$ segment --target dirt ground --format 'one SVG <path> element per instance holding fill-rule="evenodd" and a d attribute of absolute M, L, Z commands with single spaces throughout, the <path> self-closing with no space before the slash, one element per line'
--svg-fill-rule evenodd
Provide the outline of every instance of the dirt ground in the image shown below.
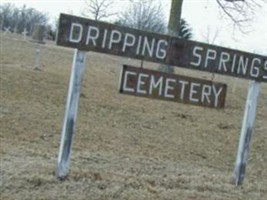
<path fill-rule="evenodd" d="M 258 105 L 257 114 L 251 145 L 250 156 L 243 186 L 235 187 L 231 182 L 247 93 L 248 81 L 229 77 L 216 75 L 215 80 L 229 84 L 225 109 L 213 109 L 172 102 L 155 100 L 119 94 L 118 87 L 120 72 L 123 63 L 140 66 L 140 61 L 91 52 L 87 53 L 87 59 L 72 151 L 70 173 L 65 181 L 58 180 L 55 176 L 60 139 L 73 54 L 74 50 L 55 46 L 51 41 L 40 47 L 40 70 L 34 70 L 36 44 L 28 41 L 23 41 L 21 36 L 5 35 L 1 34 L 0 69 L 0 162 L 1 173 L 0 182 L 0 200 L 7 200 L 42 200 L 86 200 L 197 200 L 267 200 L 267 84 L 262 84 Z M 211 79 L 211 74 L 177 68 L 175 73 Z M 144 67 L 157 69 L 158 64 L 144 62 Z"/>

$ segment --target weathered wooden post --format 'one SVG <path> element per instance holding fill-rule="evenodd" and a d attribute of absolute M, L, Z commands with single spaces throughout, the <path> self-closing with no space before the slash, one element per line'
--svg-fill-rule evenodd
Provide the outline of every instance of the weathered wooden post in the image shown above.
<path fill-rule="evenodd" d="M 40 68 L 40 47 L 41 46 L 37 45 L 35 53 L 35 61 L 34 68 L 35 70 L 39 70 Z"/>
<path fill-rule="evenodd" d="M 56 172 L 56 176 L 60 179 L 64 179 L 67 175 L 69 170 L 70 160 L 72 141 L 74 133 L 77 113 L 79 102 L 80 93 L 82 86 L 82 80 L 84 68 L 86 57 L 86 52 L 82 51 L 76 49 L 74 55 L 71 74 L 69 85 L 69 87 L 66 107 L 65 114 L 62 131 L 61 136 L 61 140 L 59 153 L 58 160 L 58 164 Z"/>
<path fill-rule="evenodd" d="M 251 137 L 253 132 L 253 128 L 256 116 L 257 101 L 260 90 L 260 82 L 252 81 L 250 81 L 247 97 L 245 111 L 243 119 L 242 128 L 240 136 L 239 143 L 236 160 L 234 171 L 234 181 L 235 185 L 240 185 L 242 184 L 245 177 L 245 172 L 248 159 L 249 155 L 249 148 Z"/>

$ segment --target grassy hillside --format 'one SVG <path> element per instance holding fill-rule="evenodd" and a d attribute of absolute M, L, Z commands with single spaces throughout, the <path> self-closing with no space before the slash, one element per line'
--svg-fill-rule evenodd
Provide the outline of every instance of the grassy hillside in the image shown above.
<path fill-rule="evenodd" d="M 70 200 L 77 199 L 104 200 L 108 199 L 121 200 L 140 200 L 144 199 L 159 200 L 187 199 L 192 200 L 217 200 L 250 199 L 265 200 L 267 196 L 267 103 L 267 84 L 262 84 L 248 165 L 244 185 L 236 188 L 231 182 L 247 92 L 248 81 L 216 75 L 215 80 L 229 84 L 225 109 L 213 109 L 136 97 L 119 94 L 118 89 L 119 76 L 122 64 L 140 65 L 140 61 L 91 52 L 87 53 L 87 60 L 72 152 L 70 175 L 62 182 L 56 179 L 55 175 L 60 138 L 73 54 L 73 49 L 58 47 L 51 43 L 40 46 L 41 54 L 41 70 L 34 70 L 34 57 L 37 44 L 21 40 L 22 37 L 1 34 L 0 71 L 0 165 L 1 172 L 0 183 L 0 199 L 6 200 L 21 199 L 59 199 Z M 212 74 L 176 68 L 176 73 L 210 79 Z M 157 69 L 158 64 L 144 62 L 144 68 Z"/>

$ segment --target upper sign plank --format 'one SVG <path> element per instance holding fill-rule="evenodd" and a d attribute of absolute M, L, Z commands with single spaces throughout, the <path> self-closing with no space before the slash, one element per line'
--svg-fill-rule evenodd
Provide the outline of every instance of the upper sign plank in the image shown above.
<path fill-rule="evenodd" d="M 267 82 L 267 56 L 258 55 L 231 49 L 182 39 L 175 37 L 142 31 L 107 23 L 96 21 L 69 15 L 61 14 L 60 17 L 57 41 L 57 45 L 75 48 L 86 51 L 93 51 L 127 57 L 161 63 L 167 64 L 179 67 L 204 71 L 242 78 L 254 80 L 261 82 Z"/>

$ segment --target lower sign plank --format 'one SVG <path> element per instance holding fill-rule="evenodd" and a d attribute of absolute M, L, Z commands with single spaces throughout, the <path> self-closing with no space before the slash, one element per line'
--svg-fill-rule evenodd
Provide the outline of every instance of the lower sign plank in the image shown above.
<path fill-rule="evenodd" d="M 201 106 L 208 107 L 219 108 L 223 108 L 225 104 L 227 85 L 222 83 L 212 82 L 212 81 L 189 77 L 173 74 L 169 74 L 147 69 L 140 68 L 124 65 L 122 70 L 120 82 L 120 93 L 138 96 L 171 101 Z"/>

